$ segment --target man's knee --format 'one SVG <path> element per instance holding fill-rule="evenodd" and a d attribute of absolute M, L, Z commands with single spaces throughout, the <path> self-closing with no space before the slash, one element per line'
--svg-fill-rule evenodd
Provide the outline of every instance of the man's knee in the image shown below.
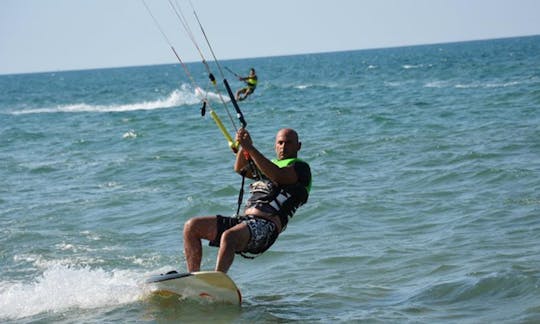
<path fill-rule="evenodd" d="M 222 235 L 220 243 L 221 246 L 226 246 L 227 248 L 231 248 L 235 251 L 242 251 L 248 243 L 249 238 L 242 231 L 234 230 L 226 230 Z"/>
<path fill-rule="evenodd" d="M 188 220 L 184 223 L 184 230 L 183 228 L 184 238 L 188 239 L 193 238 L 201 239 L 214 240 L 217 234 L 217 225 L 216 218 L 208 216 L 206 217 L 195 217 Z"/>
<path fill-rule="evenodd" d="M 193 219 L 190 219 L 184 223 L 183 231 L 184 237 L 187 237 L 193 233 L 194 223 Z"/>
<path fill-rule="evenodd" d="M 222 246 L 232 246 L 230 245 L 235 243 L 234 242 L 236 236 L 234 232 L 229 230 L 228 230 L 224 232 L 223 233 L 221 237 L 220 244 Z"/>
<path fill-rule="evenodd" d="M 183 230 L 185 236 L 186 235 L 192 235 L 197 233 L 200 232 L 199 227 L 200 229 L 199 223 L 200 225 L 200 220 L 197 218 L 192 218 L 185 222 Z"/>

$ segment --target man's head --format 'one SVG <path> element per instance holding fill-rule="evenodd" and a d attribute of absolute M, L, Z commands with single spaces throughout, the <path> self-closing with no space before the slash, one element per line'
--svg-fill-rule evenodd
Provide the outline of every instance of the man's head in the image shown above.
<path fill-rule="evenodd" d="M 294 130 L 289 128 L 285 128 L 278 131 L 275 142 L 275 149 L 278 160 L 281 160 L 291 158 L 297 158 L 297 153 L 301 147 L 301 143 L 299 140 L 297 132 Z"/>

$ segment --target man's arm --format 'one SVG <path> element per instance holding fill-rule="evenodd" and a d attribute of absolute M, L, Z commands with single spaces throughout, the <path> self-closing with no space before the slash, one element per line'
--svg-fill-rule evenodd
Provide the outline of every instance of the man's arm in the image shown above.
<path fill-rule="evenodd" d="M 244 152 L 245 152 L 242 147 L 240 147 L 236 155 L 236 159 L 234 167 L 235 172 L 244 176 L 252 179 L 256 178 L 256 175 L 250 167 L 249 164 L 248 160 L 247 160 Z"/>

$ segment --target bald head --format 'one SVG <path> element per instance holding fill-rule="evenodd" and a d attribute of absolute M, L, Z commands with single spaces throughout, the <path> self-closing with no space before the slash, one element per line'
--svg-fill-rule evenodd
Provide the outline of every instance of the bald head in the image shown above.
<path fill-rule="evenodd" d="M 297 157 L 297 152 L 300 150 L 301 146 L 298 135 L 296 131 L 290 128 L 284 128 L 279 130 L 276 136 L 275 147 L 276 153 L 278 160 L 280 160 Z"/>

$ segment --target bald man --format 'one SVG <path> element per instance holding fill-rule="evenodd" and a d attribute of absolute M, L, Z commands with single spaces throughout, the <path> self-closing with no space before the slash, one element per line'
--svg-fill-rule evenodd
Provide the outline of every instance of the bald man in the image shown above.
<path fill-rule="evenodd" d="M 210 241 L 210 246 L 219 247 L 215 270 L 227 273 L 234 260 L 235 254 L 240 254 L 245 257 L 251 258 L 264 252 L 273 244 L 279 235 L 286 227 L 290 218 L 294 215 L 297 208 L 307 202 L 311 186 L 311 173 L 309 164 L 298 158 L 298 152 L 301 148 L 301 143 L 295 130 L 288 128 L 280 129 L 276 135 L 275 144 L 276 159 L 269 160 L 255 147 L 249 133 L 246 129 L 242 128 L 237 131 L 236 139 L 240 145 L 234 167 L 235 171 L 243 176 L 256 180 L 250 186 L 250 196 L 247 201 L 243 213 L 230 217 L 220 215 L 196 217 L 189 219 L 184 226 L 184 250 L 188 272 L 200 271 L 202 255 L 202 239 Z"/>

